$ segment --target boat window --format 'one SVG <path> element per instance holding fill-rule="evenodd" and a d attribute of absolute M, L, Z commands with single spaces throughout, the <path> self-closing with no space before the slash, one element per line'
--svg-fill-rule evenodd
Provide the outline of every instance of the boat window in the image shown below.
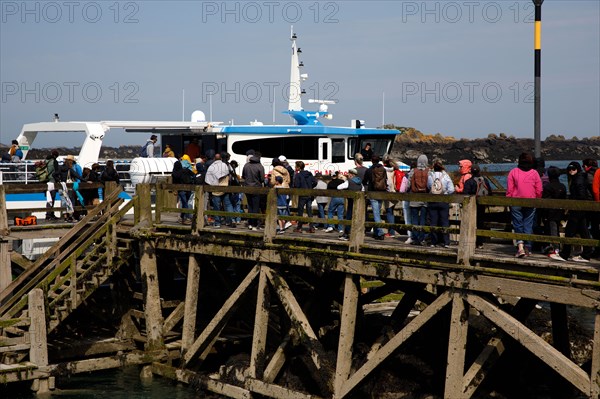
<path fill-rule="evenodd" d="M 366 143 L 370 143 L 373 154 L 378 154 L 381 158 L 388 153 L 391 147 L 392 138 L 387 138 L 380 137 L 382 138 L 361 138 L 360 149 L 365 148 Z"/>
<path fill-rule="evenodd" d="M 329 146 L 327 142 L 323 142 L 322 145 L 322 152 L 320 160 L 327 160 L 328 158 Z"/>
<path fill-rule="evenodd" d="M 346 161 L 345 156 L 345 150 L 344 139 L 333 139 L 332 142 L 332 162 L 335 163 L 342 163 Z"/>
<path fill-rule="evenodd" d="M 288 159 L 309 160 L 318 160 L 318 140 L 320 137 L 314 136 L 308 137 L 277 137 L 245 140 L 239 139 L 231 146 L 234 153 L 244 155 L 248 150 L 252 149 L 261 153 L 263 158 L 275 158 L 281 155 L 285 155 Z"/>
<path fill-rule="evenodd" d="M 347 154 L 349 159 L 354 159 L 354 155 L 360 150 L 357 146 L 358 140 L 357 138 L 348 138 L 348 154 Z"/>

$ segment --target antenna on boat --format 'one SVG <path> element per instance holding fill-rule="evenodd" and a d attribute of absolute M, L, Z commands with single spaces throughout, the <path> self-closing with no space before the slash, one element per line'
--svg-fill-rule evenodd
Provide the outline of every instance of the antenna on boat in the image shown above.
<path fill-rule="evenodd" d="M 385 90 L 382 94 L 382 129 L 385 125 Z"/>
<path fill-rule="evenodd" d="M 182 89 L 182 121 L 185 121 L 185 89 Z"/>

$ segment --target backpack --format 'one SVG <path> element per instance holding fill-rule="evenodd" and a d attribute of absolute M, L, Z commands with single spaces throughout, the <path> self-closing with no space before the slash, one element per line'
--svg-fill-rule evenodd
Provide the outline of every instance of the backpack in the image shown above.
<path fill-rule="evenodd" d="M 40 183 L 41 183 L 49 181 L 49 174 L 48 165 L 49 161 L 47 160 L 42 160 L 35 163 L 35 171 L 36 177 Z"/>
<path fill-rule="evenodd" d="M 414 169 L 414 172 L 411 177 L 411 185 L 410 185 L 412 193 L 427 193 L 427 185 L 429 170 L 428 168 L 424 169 L 425 170 L 419 169 Z"/>
<path fill-rule="evenodd" d="M 140 150 L 139 156 L 142 157 L 147 158 L 148 156 L 148 151 L 147 149 L 150 142 L 146 142 L 142 147 L 141 152 Z"/>
<path fill-rule="evenodd" d="M 479 176 L 481 177 L 475 177 L 473 178 L 477 184 L 476 195 L 477 196 L 485 196 L 489 195 L 489 191 L 487 186 L 483 177 Z"/>
<path fill-rule="evenodd" d="M 376 191 L 388 191 L 387 178 L 387 172 L 385 168 L 381 166 L 375 166 L 371 168 L 372 178 L 373 189 Z"/>
<path fill-rule="evenodd" d="M 440 176 L 436 176 L 436 174 L 432 172 L 432 176 L 433 182 L 430 191 L 431 194 L 437 194 L 435 195 L 443 194 L 444 190 L 443 182 L 442 181 Z"/>

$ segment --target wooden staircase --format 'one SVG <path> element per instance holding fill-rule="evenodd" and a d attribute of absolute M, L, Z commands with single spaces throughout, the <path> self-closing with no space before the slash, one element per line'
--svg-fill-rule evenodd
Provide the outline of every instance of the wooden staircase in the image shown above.
<path fill-rule="evenodd" d="M 27 359 L 34 339 L 28 307 L 28 298 L 31 291 L 37 288 L 42 289 L 45 314 L 46 334 L 55 329 L 122 266 L 127 263 L 134 250 L 131 240 L 120 238 L 117 233 L 117 225 L 121 219 L 133 206 L 133 200 L 123 206 L 123 199 L 119 198 L 120 190 L 115 190 L 98 206 L 92 210 L 50 249 L 11 283 L 0 295 L 0 377 L 15 367 L 22 367 L 23 360 Z M 35 368 L 35 364 L 28 363 L 31 367 Z"/>

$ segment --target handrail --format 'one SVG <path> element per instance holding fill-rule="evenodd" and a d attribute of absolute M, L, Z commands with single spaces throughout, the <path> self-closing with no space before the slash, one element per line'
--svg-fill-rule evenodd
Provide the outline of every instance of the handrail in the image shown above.
<path fill-rule="evenodd" d="M 284 188 L 272 189 L 268 188 L 229 186 L 225 187 L 203 185 L 200 193 L 222 192 L 229 193 L 242 193 L 269 196 L 272 191 L 278 193 L 294 196 L 317 196 L 351 198 L 361 197 L 368 204 L 369 199 L 385 200 L 398 202 L 403 201 L 441 202 L 452 204 L 460 204 L 461 214 L 457 226 L 444 227 L 419 226 L 400 223 L 375 222 L 362 219 L 361 228 L 368 227 L 376 227 L 415 230 L 428 232 L 465 233 L 462 227 L 465 218 L 473 218 L 472 224 L 476 225 L 476 213 L 469 215 L 463 211 L 465 206 L 472 201 L 476 205 L 495 207 L 523 206 L 544 209 L 550 209 L 561 208 L 567 210 L 574 210 L 594 212 L 600 212 L 600 202 L 588 201 L 516 198 L 494 195 L 478 197 L 459 194 L 447 195 L 437 195 L 421 193 L 355 192 L 344 190 L 327 190 Z M 598 240 L 523 234 L 496 230 L 474 228 L 473 235 L 483 237 L 494 237 L 506 240 L 519 239 L 540 242 L 570 244 L 577 244 L 589 246 L 595 246 L 600 244 Z M 267 201 L 267 209 L 265 214 L 254 214 L 230 212 L 211 210 L 203 210 L 203 216 L 218 216 L 252 218 L 270 220 L 278 220 L 319 223 L 329 223 L 345 225 L 353 225 L 352 221 L 333 221 L 316 217 L 311 218 L 295 216 L 277 216 L 276 203 Z M 156 186 L 158 190 L 179 191 L 177 190 L 197 191 L 198 186 L 192 185 L 162 184 Z M 157 213 L 164 212 L 175 212 L 196 215 L 196 209 L 181 209 L 162 204 L 157 204 Z M 201 226 L 197 226 L 198 231 L 205 229 L 202 222 Z M 355 208 L 352 220 L 357 217 Z M 160 217 L 156 219 L 156 223 L 161 223 Z"/>
<path fill-rule="evenodd" d="M 69 255 L 71 250 L 76 249 L 79 245 L 97 232 L 111 215 L 110 210 L 118 203 L 120 204 L 123 200 L 119 198 L 120 188 L 112 192 L 103 202 L 92 210 L 82 221 L 78 223 L 64 236 L 29 268 L 21 274 L 7 286 L 4 290 L 0 292 L 0 299 L 3 303 L 0 309 L 0 316 L 25 294 L 27 290 L 39 282 L 45 274 L 49 273 L 52 269 L 60 260 Z M 13 295 L 14 291 L 27 281 L 27 283 L 17 293 Z M 89 226 L 95 217 L 99 215 L 103 212 L 105 213 Z M 5 303 L 3 300 L 12 295 Z"/>

